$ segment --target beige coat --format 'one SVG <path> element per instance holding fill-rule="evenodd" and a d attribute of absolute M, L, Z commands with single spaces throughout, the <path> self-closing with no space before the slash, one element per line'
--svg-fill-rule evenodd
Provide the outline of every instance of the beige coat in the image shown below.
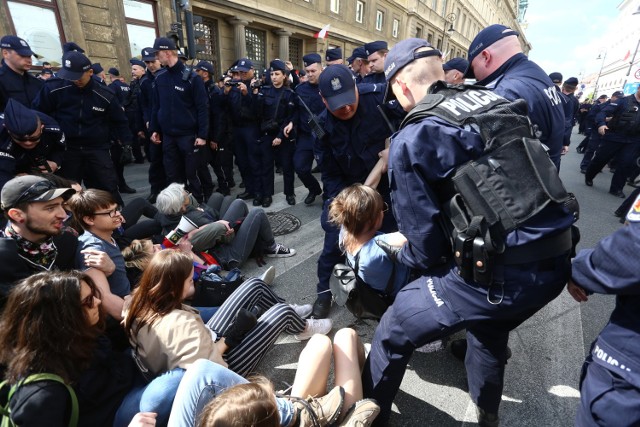
<path fill-rule="evenodd" d="M 215 334 L 203 322 L 197 310 L 184 304 L 181 309 L 176 309 L 156 320 L 153 324 L 143 326 L 138 332 L 135 338 L 130 340 L 134 350 L 137 345 L 137 354 L 144 366 L 156 375 L 160 374 L 178 367 L 185 369 L 199 359 L 207 359 L 227 367 L 223 359 L 219 349 L 215 342 Z M 138 323 L 134 321 L 132 330 L 135 331 Z"/>

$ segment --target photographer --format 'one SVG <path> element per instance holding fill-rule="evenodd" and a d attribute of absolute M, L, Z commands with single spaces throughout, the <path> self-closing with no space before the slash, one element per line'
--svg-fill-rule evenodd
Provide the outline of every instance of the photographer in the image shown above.
<path fill-rule="evenodd" d="M 254 206 L 270 207 L 274 191 L 274 157 L 282 167 L 284 182 L 284 191 L 288 205 L 295 205 L 293 155 L 295 145 L 292 138 L 293 124 L 297 119 L 294 99 L 295 93 L 289 88 L 288 69 L 283 61 L 277 59 L 270 63 L 270 69 L 271 85 L 264 86 L 258 91 L 257 87 L 253 89 L 254 93 L 258 92 L 257 102 L 260 121 L 260 136 L 250 158 L 251 168 L 254 172 L 256 177 L 256 196 L 253 202 Z"/>
<path fill-rule="evenodd" d="M 64 135 L 56 121 L 44 114 L 27 108 L 14 99 L 9 99 L 4 114 L 4 119 L 0 119 L 0 189 L 8 181 L 18 174 L 47 173 L 54 173 L 60 168 L 64 151 Z"/>

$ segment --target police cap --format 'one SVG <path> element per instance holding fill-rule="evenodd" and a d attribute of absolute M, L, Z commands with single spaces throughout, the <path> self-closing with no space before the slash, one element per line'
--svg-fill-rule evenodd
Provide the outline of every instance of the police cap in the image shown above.
<path fill-rule="evenodd" d="M 561 83 L 563 79 L 563 77 L 561 73 L 557 72 L 552 72 L 554 73 L 549 74 L 549 78 L 551 79 L 553 83 Z"/>
<path fill-rule="evenodd" d="M 284 73 L 288 72 L 286 65 L 283 60 L 278 59 L 274 59 L 276 60 L 271 61 L 269 70 L 270 72 L 275 71 L 281 71 Z"/>
<path fill-rule="evenodd" d="M 321 56 L 317 53 L 309 53 L 311 54 L 304 55 L 303 58 L 303 62 L 305 67 L 307 67 L 313 64 L 313 63 L 317 63 L 321 64 L 322 60 Z"/>
<path fill-rule="evenodd" d="M 446 72 L 451 70 L 455 70 L 459 71 L 464 74 L 469 66 L 469 62 L 465 59 L 460 57 L 456 57 L 443 64 L 443 70 Z"/>
<path fill-rule="evenodd" d="M 19 37 L 12 35 L 4 35 L 0 41 L 0 48 L 5 49 L 10 49 L 15 51 L 18 55 L 23 56 L 31 56 L 35 54 L 30 48 L 29 44 L 23 39 Z"/>
<path fill-rule="evenodd" d="M 32 135 L 37 130 L 38 124 L 38 116 L 36 112 L 28 108 L 19 102 L 12 98 L 9 98 L 6 105 L 4 113 L 4 125 L 7 130 L 18 137 L 23 137 Z"/>
<path fill-rule="evenodd" d="M 368 55 L 366 53 L 364 46 L 359 46 L 354 49 L 351 56 L 347 58 L 347 61 L 350 65 L 356 59 L 367 59 Z"/>
<path fill-rule="evenodd" d="M 196 70 L 200 70 L 208 72 L 210 76 L 214 76 L 214 70 L 212 64 L 206 61 L 200 61 L 196 66 Z"/>
<path fill-rule="evenodd" d="M 114 67 L 112 67 L 108 69 L 108 74 L 115 76 L 119 76 L 120 74 L 118 69 Z"/>
<path fill-rule="evenodd" d="M 326 51 L 325 60 L 327 61 L 331 61 L 338 60 L 342 59 L 342 51 L 340 47 L 335 47 L 337 48 L 329 49 Z"/>
<path fill-rule="evenodd" d="M 79 80 L 85 72 L 91 69 L 91 62 L 84 54 L 77 51 L 69 51 L 64 54 L 62 58 L 62 66 L 58 72 L 58 76 L 64 79 L 71 80 Z"/>
<path fill-rule="evenodd" d="M 365 52 L 367 56 L 367 57 L 378 51 L 388 49 L 388 45 L 386 41 L 373 41 L 375 42 L 366 43 L 364 46 Z"/>
<path fill-rule="evenodd" d="M 155 61 L 155 51 L 150 47 L 146 47 L 141 50 L 141 60 L 144 61 Z"/>
<path fill-rule="evenodd" d="M 499 24 L 493 24 L 480 31 L 473 40 L 470 45 L 468 53 L 468 62 L 471 64 L 477 55 L 485 49 L 503 38 L 510 36 L 519 36 L 518 32 L 506 26 Z M 473 77 L 472 67 L 470 66 L 468 71 L 465 77 Z"/>
<path fill-rule="evenodd" d="M 248 72 L 253 68 L 253 64 L 251 60 L 247 58 L 242 58 L 237 61 L 237 63 L 233 66 L 232 71 Z"/>
<path fill-rule="evenodd" d="M 129 61 L 131 65 L 137 65 L 143 68 L 146 68 L 146 64 L 142 61 L 135 58 L 133 58 L 129 60 Z"/>
<path fill-rule="evenodd" d="M 318 85 L 320 93 L 327 103 L 330 111 L 334 111 L 346 105 L 356 103 L 356 85 L 354 77 L 351 71 L 345 65 L 339 64 L 334 66 L 329 67 L 320 74 Z"/>

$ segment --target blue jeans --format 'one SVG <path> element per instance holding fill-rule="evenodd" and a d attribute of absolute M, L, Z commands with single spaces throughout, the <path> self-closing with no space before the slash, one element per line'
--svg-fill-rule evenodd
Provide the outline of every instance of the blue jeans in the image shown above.
<path fill-rule="evenodd" d="M 226 389 L 234 385 L 248 382 L 245 378 L 222 366 L 208 360 L 202 359 L 197 361 L 187 369 L 177 391 L 169 420 L 169 426 L 183 427 L 196 425 L 196 421 L 206 404 Z M 295 409 L 288 399 L 276 398 L 280 416 L 280 422 L 282 426 L 288 426 L 292 421 Z"/>

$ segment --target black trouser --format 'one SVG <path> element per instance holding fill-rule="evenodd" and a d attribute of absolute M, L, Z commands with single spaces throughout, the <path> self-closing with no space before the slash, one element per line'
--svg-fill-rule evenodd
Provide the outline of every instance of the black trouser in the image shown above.
<path fill-rule="evenodd" d="M 114 142 L 111 147 L 110 154 L 114 167 L 117 177 L 119 190 L 120 189 L 127 186 L 124 176 L 124 166 L 121 162 L 121 158 L 123 151 L 123 147 L 118 142 Z"/>
<path fill-rule="evenodd" d="M 83 182 L 87 188 L 94 188 L 107 191 L 111 193 L 118 204 L 125 205 L 118 191 L 118 179 L 114 165 L 110 155 L 110 150 L 106 148 L 89 148 L 85 146 L 70 145 L 64 155 L 62 170 L 63 177 L 73 180 L 79 183 Z"/>

